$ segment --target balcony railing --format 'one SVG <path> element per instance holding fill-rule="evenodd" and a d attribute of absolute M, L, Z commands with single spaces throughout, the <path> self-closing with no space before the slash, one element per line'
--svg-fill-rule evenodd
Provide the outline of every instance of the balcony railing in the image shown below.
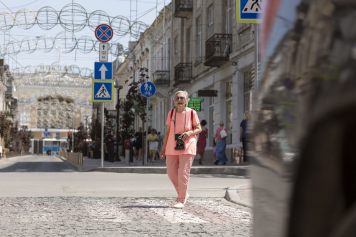
<path fill-rule="evenodd" d="M 232 34 L 214 34 L 213 36 L 206 41 L 206 52 L 205 61 L 204 65 L 206 66 L 219 67 L 229 61 L 229 55 L 231 51 L 232 41 Z"/>
<path fill-rule="evenodd" d="M 165 85 L 169 86 L 170 84 L 170 71 L 168 71 L 158 70 L 154 72 L 153 75 L 154 84 L 158 86 L 161 85 Z"/>
<path fill-rule="evenodd" d="M 175 17 L 184 18 L 188 17 L 192 12 L 193 10 L 193 0 L 175 0 L 175 10 L 174 15 Z"/>
<path fill-rule="evenodd" d="M 173 86 L 176 86 L 180 84 L 185 84 L 190 83 L 190 82 L 192 78 L 192 63 L 179 63 L 175 68 L 174 74 L 175 78 L 174 79 L 175 81 Z"/>

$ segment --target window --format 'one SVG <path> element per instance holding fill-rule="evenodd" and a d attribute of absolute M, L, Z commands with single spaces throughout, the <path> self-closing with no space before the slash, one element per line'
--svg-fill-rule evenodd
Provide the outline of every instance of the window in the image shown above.
<path fill-rule="evenodd" d="M 174 53 L 175 55 L 178 54 L 178 43 L 177 40 L 178 42 L 177 38 L 177 36 L 174 40 Z"/>
<path fill-rule="evenodd" d="M 229 34 L 231 33 L 231 4 L 232 0 L 226 0 L 226 33 Z"/>
<path fill-rule="evenodd" d="M 213 7 L 212 7 L 208 9 L 208 38 L 212 37 L 213 35 Z"/>
<path fill-rule="evenodd" d="M 164 57 L 163 46 L 161 49 L 161 64 L 160 69 L 163 70 L 164 70 L 165 66 L 164 68 Z"/>
<path fill-rule="evenodd" d="M 192 56 L 191 53 L 192 53 L 191 50 L 192 46 L 191 48 L 192 40 L 191 29 L 190 27 L 187 31 L 187 42 L 188 40 L 187 47 L 187 51 L 186 56 L 187 54 L 186 58 L 187 57 L 186 61 L 188 62 L 192 62 L 191 57 Z"/>
<path fill-rule="evenodd" d="M 201 18 L 198 18 L 197 21 L 197 61 L 201 61 L 202 56 L 201 43 Z"/>
<path fill-rule="evenodd" d="M 170 68 L 170 51 L 171 53 L 170 48 L 171 46 L 170 39 L 168 39 L 168 45 L 167 49 L 168 47 L 167 60 L 167 69 L 169 72 Z"/>
<path fill-rule="evenodd" d="M 251 82 L 251 73 L 252 72 L 248 71 L 244 73 L 244 112 L 249 111 L 251 111 L 250 99 L 251 93 L 250 94 L 251 85 L 250 80 Z"/>
<path fill-rule="evenodd" d="M 232 142 L 233 121 L 233 95 L 232 97 L 233 86 L 232 81 L 230 81 L 226 83 L 226 123 L 226 127 L 228 131 L 229 140 L 232 145 L 233 140 Z"/>

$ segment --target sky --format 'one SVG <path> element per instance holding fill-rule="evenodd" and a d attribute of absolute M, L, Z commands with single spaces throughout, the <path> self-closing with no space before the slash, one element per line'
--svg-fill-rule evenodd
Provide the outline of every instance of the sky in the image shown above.
<path fill-rule="evenodd" d="M 137 9 L 138 21 L 142 21 L 149 25 L 153 23 L 156 17 L 156 10 L 160 11 L 164 6 L 169 4 L 170 0 L 91 0 L 79 0 L 75 1 L 67 0 L 15 0 L 0 0 L 0 12 L 6 11 L 10 12 L 11 10 L 13 17 L 19 9 L 28 8 L 37 14 L 37 11 L 44 7 L 48 6 L 53 8 L 59 13 L 63 7 L 73 2 L 82 6 L 87 11 L 88 15 L 94 11 L 101 10 L 107 13 L 110 17 L 123 16 L 130 18 L 130 3 L 132 7 L 132 20 L 136 21 L 136 1 L 137 3 Z M 93 51 L 93 53 L 85 54 L 75 50 L 68 54 L 60 53 L 54 48 L 50 53 L 44 53 L 37 50 L 30 54 L 22 52 L 16 55 L 5 55 L 5 64 L 9 65 L 11 70 L 20 67 L 25 67 L 29 65 L 37 66 L 41 64 L 50 65 L 61 60 L 66 66 L 75 65 L 81 68 L 88 68 L 93 69 L 95 61 L 98 61 L 98 53 Z M 22 29 L 15 25 L 13 28 L 7 31 L 0 31 L 0 41 L 1 45 L 6 45 L 11 41 L 17 40 L 21 42 L 24 38 L 31 37 L 35 38 L 44 35 L 48 35 L 54 38 L 59 33 L 64 31 L 64 28 L 59 24 L 50 30 L 44 30 L 35 24 L 31 29 Z M 87 26 L 81 31 L 73 33 L 77 39 L 83 36 L 88 36 L 97 42 L 93 31 Z M 124 47 L 128 47 L 128 43 L 130 40 L 130 36 L 119 37 L 115 33 L 111 42 L 118 42 L 122 43 Z M 109 61 L 114 61 L 116 57 L 109 55 Z M 131 41 L 136 40 L 132 36 Z"/>

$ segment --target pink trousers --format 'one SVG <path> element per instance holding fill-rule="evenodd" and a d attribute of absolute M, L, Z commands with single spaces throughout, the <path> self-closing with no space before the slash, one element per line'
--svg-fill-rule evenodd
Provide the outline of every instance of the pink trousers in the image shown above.
<path fill-rule="evenodd" d="M 166 158 L 167 173 L 177 192 L 178 196 L 176 200 L 178 202 L 184 202 L 185 200 L 186 195 L 188 187 L 189 181 L 190 170 L 194 159 L 194 155 L 167 155 Z"/>

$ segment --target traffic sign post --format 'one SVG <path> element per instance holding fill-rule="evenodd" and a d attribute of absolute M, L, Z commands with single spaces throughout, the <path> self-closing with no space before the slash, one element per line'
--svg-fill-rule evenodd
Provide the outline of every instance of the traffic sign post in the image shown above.
<path fill-rule="evenodd" d="M 108 60 L 108 54 L 109 44 L 107 43 L 100 43 L 99 46 L 99 61 L 102 62 L 107 62 Z"/>
<path fill-rule="evenodd" d="M 156 91 L 156 87 L 154 83 L 146 81 L 141 86 L 140 91 L 143 96 L 147 98 L 146 110 L 146 114 L 148 114 L 148 110 L 149 98 L 155 95 Z M 146 156 L 146 158 L 143 159 L 143 164 L 146 165 L 147 165 L 147 158 L 148 158 L 147 149 L 145 150 Z M 146 133 L 146 141 L 145 141 L 148 146 L 147 141 L 148 134 L 148 130 Z M 146 116 L 146 123 L 148 126 L 148 116 Z"/>
<path fill-rule="evenodd" d="M 236 4 L 237 10 L 237 22 L 242 23 L 260 23 L 261 16 L 262 10 L 262 5 L 261 0 L 237 0 Z"/>
<path fill-rule="evenodd" d="M 113 30 L 110 26 L 105 24 L 100 24 L 95 30 L 95 37 L 102 43 L 99 46 L 99 62 L 95 62 L 94 69 L 94 79 L 92 83 L 92 102 L 102 102 L 102 112 L 101 143 L 101 167 L 105 166 L 104 165 L 104 147 L 103 143 L 104 139 L 104 102 L 114 102 L 114 95 L 113 91 L 114 85 L 114 81 L 102 81 L 105 80 L 113 80 L 112 62 L 108 62 L 108 51 L 109 45 L 105 43 L 109 41 L 113 38 Z"/>
<path fill-rule="evenodd" d="M 94 69 L 94 79 L 108 80 L 112 80 L 113 79 L 112 62 L 95 62 Z"/>

